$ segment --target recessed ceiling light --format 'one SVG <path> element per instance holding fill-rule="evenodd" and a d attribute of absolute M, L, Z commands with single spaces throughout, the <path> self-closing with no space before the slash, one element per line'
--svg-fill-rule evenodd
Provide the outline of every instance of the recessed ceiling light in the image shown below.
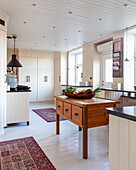
<path fill-rule="evenodd" d="M 80 32 L 81 32 L 81 30 L 77 31 Z"/>
<path fill-rule="evenodd" d="M 38 44 L 37 42 L 36 44 Z"/>
<path fill-rule="evenodd" d="M 44 39 L 46 36 L 43 36 Z"/>
<path fill-rule="evenodd" d="M 102 18 L 99 18 L 99 20 L 102 20 Z"/>
<path fill-rule="evenodd" d="M 65 40 L 67 40 L 66 38 Z"/>
<path fill-rule="evenodd" d="M 34 3 L 31 5 L 36 6 L 36 4 Z"/>
<path fill-rule="evenodd" d="M 56 45 L 57 44 L 53 45 L 56 46 Z"/>
<path fill-rule="evenodd" d="M 129 5 L 126 3 L 124 3 L 125 8 L 127 6 Z"/>
<path fill-rule="evenodd" d="M 25 21 L 22 23 L 26 24 L 28 22 Z"/>
<path fill-rule="evenodd" d="M 69 14 L 72 14 L 72 11 L 69 11 Z"/>
<path fill-rule="evenodd" d="M 56 27 L 57 26 L 53 26 L 54 30 Z"/>
<path fill-rule="evenodd" d="M 86 43 L 86 41 L 82 42 L 85 43 Z"/>
<path fill-rule="evenodd" d="M 102 34 L 99 35 L 102 36 Z"/>

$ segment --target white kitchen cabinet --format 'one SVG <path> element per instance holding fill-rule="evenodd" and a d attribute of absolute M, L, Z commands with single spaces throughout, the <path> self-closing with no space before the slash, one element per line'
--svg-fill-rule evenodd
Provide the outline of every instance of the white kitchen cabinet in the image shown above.
<path fill-rule="evenodd" d="M 33 50 L 18 50 L 20 51 L 19 53 L 20 57 L 19 59 L 23 67 L 19 69 L 19 84 L 22 85 L 26 85 L 31 87 L 31 92 L 29 101 L 31 102 L 42 101 L 49 101 L 53 100 L 54 94 L 54 53 L 52 52 Z"/>
<path fill-rule="evenodd" d="M 29 123 L 29 93 L 31 92 L 7 92 L 7 124 L 23 122 L 27 122 L 28 125 Z"/>
<path fill-rule="evenodd" d="M 135 135 L 136 129 L 136 122 L 123 118 L 121 118 L 117 116 L 110 115 L 109 118 L 110 118 L 109 125 L 109 170 L 136 170 L 136 159 L 135 161 L 136 155 L 136 145 L 135 147 L 136 141 L 136 133 Z"/>
<path fill-rule="evenodd" d="M 54 92 L 54 60 L 51 58 L 38 58 L 38 101 L 49 101 L 53 100 Z"/>
<path fill-rule="evenodd" d="M 29 100 L 32 102 L 37 101 L 37 95 L 38 97 L 37 91 L 38 93 L 37 88 L 38 87 L 37 84 L 38 86 L 37 81 L 37 58 L 33 57 L 20 57 L 20 61 L 23 66 L 23 67 L 19 69 L 19 84 L 22 85 L 26 85 L 30 87 L 31 87 L 31 91 L 33 92 L 30 93 Z"/>
<path fill-rule="evenodd" d="M 1 11 L 0 12 L 0 19 L 2 19 L 5 23 L 5 25 L 1 25 L 0 23 L 0 134 L 5 130 L 3 129 L 6 125 L 6 80 L 7 64 L 7 24 L 8 16 Z"/>
<path fill-rule="evenodd" d="M 54 55 L 54 96 L 61 95 L 62 94 L 61 91 L 61 78 L 62 80 L 61 73 L 61 53 L 59 52 L 55 52 Z"/>

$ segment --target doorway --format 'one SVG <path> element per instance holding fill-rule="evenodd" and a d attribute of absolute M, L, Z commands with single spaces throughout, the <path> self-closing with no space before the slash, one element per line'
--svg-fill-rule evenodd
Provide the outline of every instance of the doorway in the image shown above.
<path fill-rule="evenodd" d="M 112 68 L 113 64 L 112 57 L 112 53 L 110 52 L 108 53 L 106 53 L 102 54 L 101 69 L 101 86 L 107 88 L 111 88 L 111 86 L 113 82 L 113 70 Z"/>

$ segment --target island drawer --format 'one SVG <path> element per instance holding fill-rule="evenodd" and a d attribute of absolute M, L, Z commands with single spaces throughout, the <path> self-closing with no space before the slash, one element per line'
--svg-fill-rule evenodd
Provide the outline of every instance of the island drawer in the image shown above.
<path fill-rule="evenodd" d="M 59 100 L 56 100 L 56 110 L 57 114 L 62 115 L 63 113 L 63 102 Z"/>
<path fill-rule="evenodd" d="M 64 114 L 67 118 L 71 119 L 72 115 L 71 112 L 71 104 L 67 103 L 64 102 Z"/>
<path fill-rule="evenodd" d="M 82 108 L 81 108 L 77 106 L 72 105 L 72 120 L 79 125 L 82 125 Z"/>

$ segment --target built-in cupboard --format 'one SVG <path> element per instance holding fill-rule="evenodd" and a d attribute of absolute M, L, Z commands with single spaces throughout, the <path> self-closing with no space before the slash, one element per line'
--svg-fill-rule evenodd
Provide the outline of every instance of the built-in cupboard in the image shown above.
<path fill-rule="evenodd" d="M 24 85 L 30 86 L 32 91 L 30 94 L 30 102 L 41 101 L 49 101 L 53 100 L 54 94 L 54 53 L 52 52 L 43 51 L 33 50 L 19 50 L 19 59 L 23 67 L 19 69 L 19 84 Z"/>
<path fill-rule="evenodd" d="M 4 131 L 4 127 L 7 125 L 6 122 L 6 80 L 7 64 L 7 26 L 8 16 L 4 13 L 1 11 L 0 12 L 0 134 Z"/>

